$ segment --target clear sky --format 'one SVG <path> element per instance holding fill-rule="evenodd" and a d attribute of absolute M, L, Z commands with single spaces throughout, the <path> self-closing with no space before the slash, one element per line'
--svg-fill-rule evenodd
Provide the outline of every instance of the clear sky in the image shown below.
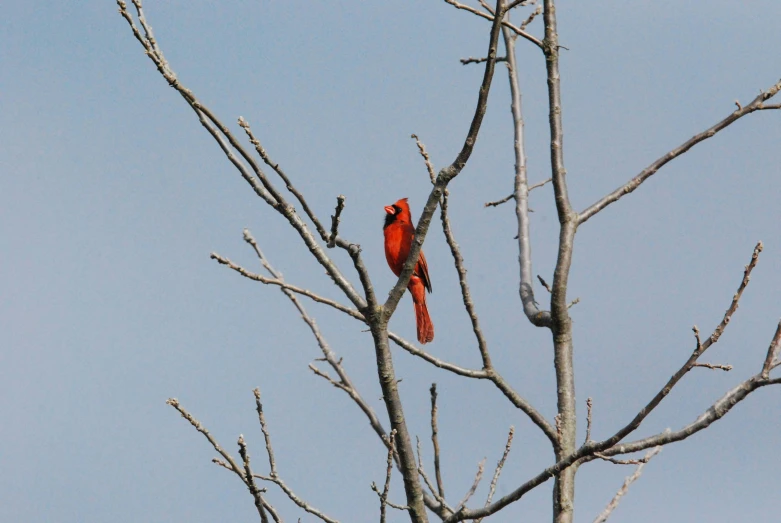
<path fill-rule="evenodd" d="M 256 270 L 257 263 L 241 236 L 249 226 L 273 264 L 291 281 L 335 298 L 341 297 L 282 219 L 253 195 L 177 93 L 166 85 L 109 1 L 41 2 L 6 0 L 0 10 L 0 425 L 0 520 L 26 522 L 174 522 L 251 521 L 257 518 L 251 498 L 236 477 L 210 463 L 215 451 L 164 400 L 176 396 L 233 453 L 243 432 L 260 473 L 265 461 L 251 390 L 261 386 L 281 476 L 305 499 L 341 521 L 377 520 L 378 501 L 369 484 L 383 480 L 385 452 L 360 411 L 345 396 L 307 370 L 319 350 L 292 306 L 278 290 L 245 280 L 208 258 L 212 250 Z M 229 124 L 244 115 L 273 158 L 281 163 L 323 220 L 333 212 L 336 194 L 348 197 L 340 231 L 360 245 L 380 297 L 395 283 L 382 252 L 383 206 L 407 196 L 417 217 L 431 186 L 410 134 L 420 135 L 438 168 L 452 161 L 468 129 L 483 68 L 460 65 L 459 58 L 485 54 L 489 24 L 437 0 L 410 2 L 284 2 L 277 0 L 198 2 L 146 0 L 145 11 L 178 78 Z M 708 335 L 722 317 L 758 239 L 766 246 L 733 322 L 703 360 L 735 366 L 731 372 L 694 369 L 639 430 L 638 437 L 687 424 L 738 382 L 757 372 L 781 314 L 781 175 L 781 111 L 752 114 L 663 169 L 640 189 L 587 222 L 577 236 L 569 294 L 582 300 L 572 309 L 581 438 L 587 397 L 594 397 L 594 437 L 606 437 L 630 419 L 678 368 L 693 349 L 692 324 Z M 722 118 L 781 78 L 778 32 L 781 4 L 774 0 L 691 2 L 559 2 L 565 157 L 573 205 L 581 210 L 669 150 Z M 465 256 L 472 290 L 494 359 L 517 390 L 551 420 L 556 410 L 550 334 L 527 323 L 520 306 L 513 207 L 483 209 L 483 202 L 504 197 L 512 189 L 512 137 L 506 72 L 500 66 L 473 159 L 451 186 L 453 228 Z M 612 517 L 614 522 L 777 521 L 781 454 L 781 387 L 760 389 L 704 433 L 668 447 L 649 465 Z M 490 475 L 512 424 L 518 432 L 497 493 L 505 494 L 552 462 L 546 439 L 488 383 L 465 381 L 393 349 L 411 431 L 422 437 L 429 471 L 428 386 L 439 383 L 444 485 L 453 504 L 469 489 L 478 462 L 486 457 Z M 480 366 L 447 244 L 435 221 L 425 245 L 434 291 L 428 302 L 437 332 L 431 353 L 466 366 Z M 357 322 L 310 303 L 306 304 L 361 391 L 385 420 L 370 337 Z M 538 51 L 518 40 L 531 182 L 549 177 L 544 63 Z M 633 469 L 594 462 L 577 474 L 576 522 L 590 522 Z M 555 259 L 557 219 L 549 185 L 531 195 L 534 271 L 550 280 Z M 503 512 L 496 520 L 548 521 L 550 512 L 550 482 Z M 405 296 L 391 328 L 414 340 L 411 304 Z M 289 521 L 311 521 L 272 487 L 269 497 Z M 338 264 L 358 283 L 344 253 L 334 253 Z M 403 501 L 401 482 L 394 481 L 390 499 Z M 486 479 L 471 504 L 483 504 Z M 539 19 L 529 30 L 541 35 Z"/>

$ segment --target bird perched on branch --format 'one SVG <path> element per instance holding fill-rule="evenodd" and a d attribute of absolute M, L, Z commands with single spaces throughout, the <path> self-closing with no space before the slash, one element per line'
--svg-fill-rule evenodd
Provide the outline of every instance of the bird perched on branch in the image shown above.
<path fill-rule="evenodd" d="M 386 213 L 384 227 L 384 243 L 386 259 L 390 268 L 396 276 L 399 276 L 408 257 L 415 232 L 408 203 L 406 198 L 402 198 L 395 203 L 384 207 Z M 426 259 L 422 249 L 407 288 L 413 299 L 417 328 L 417 339 L 422 344 L 431 342 L 434 338 L 434 328 L 427 309 L 425 291 L 431 292 L 432 290 Z"/>

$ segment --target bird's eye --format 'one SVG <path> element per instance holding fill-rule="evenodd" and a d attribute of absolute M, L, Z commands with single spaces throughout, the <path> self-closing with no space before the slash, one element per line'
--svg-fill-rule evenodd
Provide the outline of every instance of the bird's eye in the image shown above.
<path fill-rule="evenodd" d="M 397 215 L 401 212 L 401 208 L 398 206 L 394 205 L 393 207 L 395 212 L 393 213 Z"/>

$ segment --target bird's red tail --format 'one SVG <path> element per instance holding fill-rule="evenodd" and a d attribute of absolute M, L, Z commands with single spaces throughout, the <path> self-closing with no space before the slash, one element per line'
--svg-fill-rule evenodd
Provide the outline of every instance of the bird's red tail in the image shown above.
<path fill-rule="evenodd" d="M 425 300 L 425 294 L 421 293 L 422 299 L 416 301 L 413 297 L 417 328 L 417 336 L 419 343 L 424 344 L 433 341 L 434 337 L 434 327 L 429 314 Z"/>

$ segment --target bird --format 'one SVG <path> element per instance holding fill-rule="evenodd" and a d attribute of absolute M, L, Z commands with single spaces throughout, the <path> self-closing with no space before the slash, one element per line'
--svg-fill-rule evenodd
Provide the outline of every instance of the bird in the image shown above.
<path fill-rule="evenodd" d="M 386 259 L 390 268 L 395 275 L 399 276 L 408 257 L 415 232 L 407 199 L 403 197 L 393 204 L 384 207 L 386 214 L 383 230 L 384 234 L 384 244 Z M 407 287 L 412 297 L 415 314 L 417 330 L 417 339 L 422 345 L 434 340 L 434 327 L 427 308 L 425 291 L 431 292 L 432 288 L 425 256 L 421 249 L 420 254 Z"/>

